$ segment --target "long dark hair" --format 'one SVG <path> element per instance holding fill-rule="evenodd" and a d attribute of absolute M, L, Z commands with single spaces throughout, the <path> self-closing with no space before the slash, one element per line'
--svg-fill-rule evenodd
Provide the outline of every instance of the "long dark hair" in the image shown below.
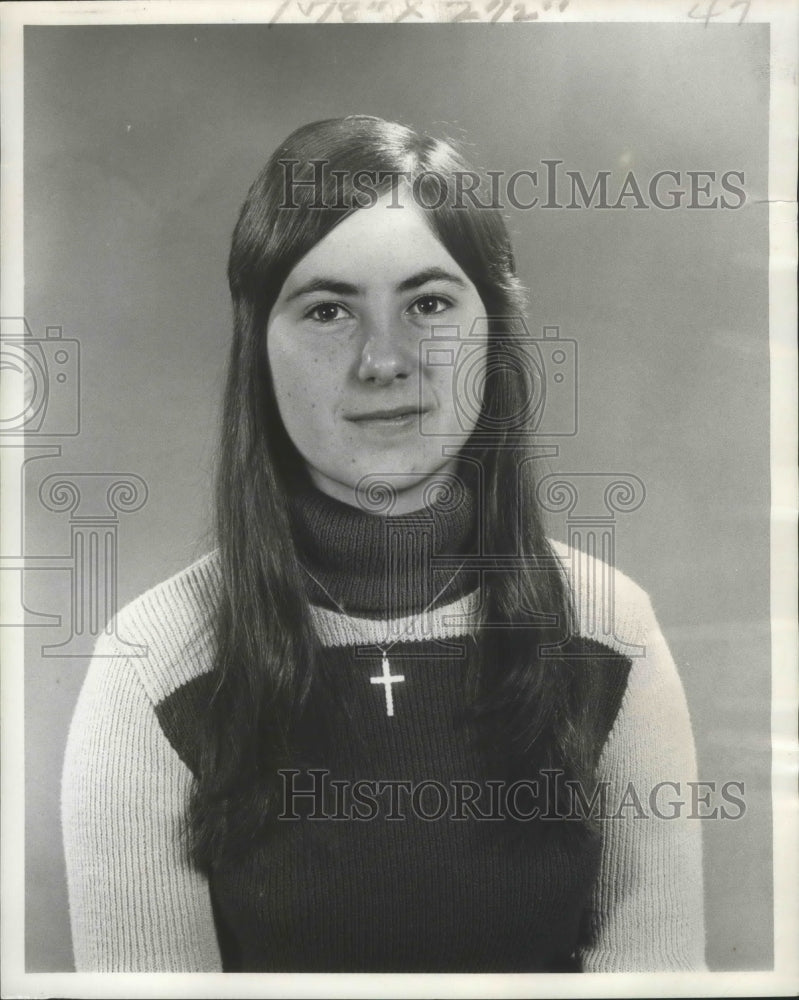
<path fill-rule="evenodd" d="M 291 535 L 287 500 L 299 461 L 279 417 L 265 351 L 267 321 L 284 281 L 300 259 L 344 218 L 365 205 L 352 180 L 369 174 L 382 194 L 403 174 L 414 179 L 421 203 L 432 206 L 440 202 L 441 180 L 472 169 L 453 144 L 421 135 L 400 124 L 363 116 L 314 122 L 295 131 L 275 152 L 250 188 L 234 231 L 228 271 L 235 321 L 225 395 L 217 493 L 217 528 L 222 585 L 217 612 L 213 688 L 192 805 L 191 826 L 194 861 L 206 869 L 223 854 L 243 848 L 261 831 L 276 796 L 275 770 L 291 761 L 293 736 L 311 701 L 320 652 Z M 525 563 L 523 573 L 487 573 L 483 586 L 484 620 L 493 626 L 478 631 L 479 664 L 474 686 L 474 717 L 486 748 L 518 775 L 533 763 L 561 768 L 569 778 L 584 779 L 596 763 L 589 708 L 575 669 L 563 657 L 539 655 L 572 632 L 573 614 L 569 589 L 544 532 L 535 495 L 534 466 L 517 440 L 519 426 L 505 418 L 528 409 L 529 384 L 513 374 L 525 368 L 509 326 L 525 309 L 508 234 L 499 210 L 450 199 L 424 213 L 432 231 L 474 284 L 491 319 L 483 409 L 475 435 L 460 460 L 482 469 L 481 515 L 487 558 L 512 555 Z M 490 445 L 480 432 L 491 428 Z"/>

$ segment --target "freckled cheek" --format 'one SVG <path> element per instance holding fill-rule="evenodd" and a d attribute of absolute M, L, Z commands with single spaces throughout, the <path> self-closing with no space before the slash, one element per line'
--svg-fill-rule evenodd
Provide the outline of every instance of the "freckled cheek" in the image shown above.
<path fill-rule="evenodd" d="M 440 432 L 446 430 L 455 433 L 469 429 L 476 422 L 484 393 L 486 369 L 486 353 L 466 352 L 461 354 L 453 365 L 444 365 L 431 368 L 427 371 L 428 384 L 434 394 L 438 409 L 433 413 L 432 422 L 438 425 Z"/>
<path fill-rule="evenodd" d="M 325 360 L 318 351 L 311 352 L 297 349 L 297 344 L 290 339 L 283 338 L 275 331 L 268 342 L 267 356 L 278 405 L 285 420 L 297 415 L 300 408 L 310 413 L 319 409 L 322 384 L 326 369 Z"/>
<path fill-rule="evenodd" d="M 458 372 L 454 366 L 441 366 L 435 370 L 435 373 L 430 380 L 435 394 L 440 419 L 445 419 L 447 414 L 454 409 L 454 401 L 458 391 Z"/>

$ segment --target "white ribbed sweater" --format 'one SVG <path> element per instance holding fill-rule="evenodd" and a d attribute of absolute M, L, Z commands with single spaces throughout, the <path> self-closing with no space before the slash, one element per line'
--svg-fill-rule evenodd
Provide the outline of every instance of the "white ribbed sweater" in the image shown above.
<path fill-rule="evenodd" d="M 129 604 L 99 640 L 72 720 L 63 771 L 62 818 L 74 953 L 77 971 L 222 971 L 207 880 L 190 866 L 185 846 L 185 811 L 193 779 L 160 727 L 153 707 L 182 685 L 211 668 L 210 616 L 219 586 L 217 558 L 213 552 Z M 645 651 L 634 659 L 621 707 L 601 757 L 599 779 L 608 783 L 608 802 L 621 803 L 631 782 L 649 816 L 639 819 L 633 806 L 602 824 L 602 859 L 591 905 L 596 942 L 579 956 L 586 972 L 704 969 L 704 932 L 700 821 L 688 818 L 660 819 L 649 810 L 648 795 L 661 782 L 678 782 L 680 795 L 670 785 L 657 798 L 664 813 L 671 798 L 689 799 L 687 782 L 697 780 L 694 745 L 683 688 L 647 595 L 623 574 L 553 542 L 572 584 L 582 633 L 626 654 L 631 643 Z M 383 640 L 401 630 L 406 641 L 414 641 L 414 623 L 409 618 L 400 626 L 366 620 L 354 623 L 330 611 L 315 609 L 315 623 L 324 646 Z M 424 615 L 417 630 L 419 639 L 467 634 L 475 601 L 468 597 Z M 612 573 L 615 595 L 613 635 L 605 635 L 597 585 Z M 146 646 L 146 656 L 128 656 L 127 642 Z"/>

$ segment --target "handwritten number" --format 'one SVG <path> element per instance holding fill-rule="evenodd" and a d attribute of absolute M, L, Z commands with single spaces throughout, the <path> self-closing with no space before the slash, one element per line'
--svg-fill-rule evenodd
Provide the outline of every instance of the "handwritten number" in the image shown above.
<path fill-rule="evenodd" d="M 701 11 L 702 4 L 696 2 L 686 16 L 692 19 L 703 20 L 706 28 L 712 18 L 717 18 L 739 6 L 743 8 L 742 13 L 737 23 L 742 24 L 746 19 L 750 8 L 751 0 L 731 0 L 725 9 L 717 9 L 719 0 L 709 0 L 703 14 Z"/>
<path fill-rule="evenodd" d="M 276 23 L 283 12 L 288 6 L 291 0 L 284 0 L 284 1 L 277 10 L 273 17 L 271 19 L 269 23 L 271 24 Z"/>
<path fill-rule="evenodd" d="M 471 8 L 470 0 L 447 0 L 447 7 L 460 6 L 464 9 L 457 12 L 451 19 L 452 23 L 478 19 L 478 13 Z"/>
<path fill-rule="evenodd" d="M 341 17 L 342 23 L 352 23 L 357 20 L 358 8 L 358 0 L 342 0 L 344 1 L 339 3 L 339 10 Z"/>
<path fill-rule="evenodd" d="M 700 5 L 696 2 L 688 13 L 689 18 L 705 21 L 705 27 L 707 27 L 709 22 L 712 17 L 718 17 L 720 12 L 715 11 L 717 0 L 711 0 L 708 4 L 706 13 L 703 15 L 696 12 Z"/>
<path fill-rule="evenodd" d="M 529 14 L 526 11 L 525 5 L 522 3 L 514 3 L 514 10 L 515 12 L 513 18 L 514 22 L 533 20 L 538 18 L 538 12 L 534 11 Z"/>
<path fill-rule="evenodd" d="M 492 11 L 495 7 L 499 7 L 499 11 L 491 17 L 491 23 L 496 22 L 506 11 L 510 4 L 510 0 L 492 0 L 486 7 L 486 13 Z"/>
<path fill-rule="evenodd" d="M 742 24 L 745 20 L 748 14 L 750 7 L 750 0 L 733 0 L 730 6 L 732 8 L 739 6 L 743 7 L 743 11 L 738 23 Z"/>

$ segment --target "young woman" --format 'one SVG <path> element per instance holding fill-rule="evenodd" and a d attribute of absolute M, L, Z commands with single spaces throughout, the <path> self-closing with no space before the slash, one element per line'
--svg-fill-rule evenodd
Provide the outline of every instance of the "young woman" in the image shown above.
<path fill-rule="evenodd" d="M 64 771 L 63 820 L 76 965 L 79 970 L 198 971 L 597 971 L 701 968 L 704 960 L 700 831 L 673 800 L 695 775 L 693 742 L 682 687 L 645 593 L 625 577 L 615 574 L 615 638 L 597 641 L 575 610 L 597 598 L 568 548 L 547 541 L 537 503 L 531 408 L 531 352 L 509 240 L 500 212 L 462 194 L 470 168 L 452 146 L 378 119 L 359 116 L 310 124 L 289 136 L 252 185 L 235 228 L 229 266 L 234 317 L 217 493 L 218 549 L 129 605 L 97 647 L 72 724 Z M 130 657 L 114 636 L 147 646 L 147 656 Z"/>

